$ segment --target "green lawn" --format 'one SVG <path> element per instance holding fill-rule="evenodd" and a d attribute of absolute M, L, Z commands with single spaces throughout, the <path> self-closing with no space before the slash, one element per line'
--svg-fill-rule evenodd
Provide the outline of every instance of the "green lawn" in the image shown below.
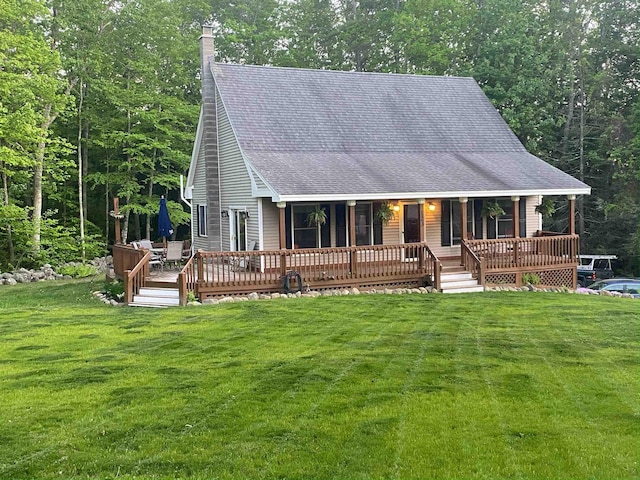
<path fill-rule="evenodd" d="M 639 477 L 640 433 L 640 303 L 636 300 L 546 293 L 493 293 L 458 295 L 400 295 L 289 299 L 173 309 L 112 308 L 95 301 L 88 292 L 99 287 L 85 282 L 58 282 L 0 287 L 0 478 L 359 478 L 618 479 Z"/>

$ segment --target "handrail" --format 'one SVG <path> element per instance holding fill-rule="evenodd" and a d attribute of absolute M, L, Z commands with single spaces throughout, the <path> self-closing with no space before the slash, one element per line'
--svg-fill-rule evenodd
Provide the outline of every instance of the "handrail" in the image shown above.
<path fill-rule="evenodd" d="M 179 273 L 177 279 L 180 305 L 183 306 L 187 304 L 188 291 L 195 291 L 197 282 L 197 270 L 196 266 L 197 262 L 195 255 L 192 255 Z"/>
<path fill-rule="evenodd" d="M 466 240 L 464 238 L 461 243 L 461 261 L 465 270 L 471 272 L 473 277 L 477 279 L 479 285 L 484 286 L 485 284 L 485 262 L 484 257 L 478 257 L 474 251 L 470 247 Z"/>
<path fill-rule="evenodd" d="M 135 266 L 132 270 L 125 270 L 124 275 L 124 285 L 125 303 L 128 304 L 132 302 L 135 295 L 139 293 L 141 288 L 145 286 L 145 280 L 149 273 L 149 263 L 151 256 L 151 252 L 148 250 L 143 250 L 144 254 L 140 261 Z"/>
<path fill-rule="evenodd" d="M 493 270 L 516 269 L 565 265 L 573 266 L 578 264 L 579 240 L 579 235 L 560 235 L 556 236 L 521 238 L 508 238 L 484 240 L 465 240 L 469 250 L 479 258 L 484 257 L 487 271 Z"/>
<path fill-rule="evenodd" d="M 433 286 L 439 292 L 441 288 L 441 280 L 442 266 L 441 262 L 435 254 L 428 245 L 425 245 L 425 249 L 428 255 L 429 260 L 433 266 L 431 270 L 432 274 Z"/>
<path fill-rule="evenodd" d="M 206 252 L 199 250 L 196 254 L 197 283 L 199 288 L 210 288 L 222 287 L 226 288 L 255 286 L 265 288 L 282 285 L 282 277 L 285 272 L 293 270 L 300 274 L 305 283 L 324 286 L 374 283 L 387 280 L 405 281 L 430 276 L 438 289 L 442 264 L 426 243 L 410 243 L 412 244 L 380 245 L 303 249 L 225 252 Z"/>

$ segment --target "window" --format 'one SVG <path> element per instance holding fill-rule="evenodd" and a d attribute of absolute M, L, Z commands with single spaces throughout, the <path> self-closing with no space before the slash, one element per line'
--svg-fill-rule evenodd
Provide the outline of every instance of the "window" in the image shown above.
<path fill-rule="evenodd" d="M 316 225 L 310 225 L 307 221 L 308 216 L 316 207 L 316 205 L 295 205 L 292 207 L 294 248 L 317 248 L 319 242 L 318 233 L 318 229 Z"/>
<path fill-rule="evenodd" d="M 373 243 L 372 234 L 372 203 L 358 203 L 355 207 L 355 229 L 356 245 L 370 245 Z"/>
<path fill-rule="evenodd" d="M 487 219 L 487 238 L 513 238 L 514 234 L 513 227 L 513 201 L 510 199 L 498 199 L 497 202 L 502 207 L 505 212 L 505 214 L 493 219 L 489 217 Z M 520 237 L 526 237 L 526 198 L 521 197 L 519 203 L 519 229 Z"/>
<path fill-rule="evenodd" d="M 207 237 L 207 205 L 197 204 L 197 216 L 198 236 Z"/>
<path fill-rule="evenodd" d="M 301 204 L 292 206 L 289 210 L 285 212 L 290 233 L 291 239 L 287 238 L 287 247 L 290 248 L 292 243 L 294 248 L 311 248 L 328 247 L 331 243 L 331 233 L 330 229 L 331 221 L 331 213 L 329 204 Z M 307 220 L 310 213 L 318 208 L 323 209 L 326 216 L 326 221 L 319 229 L 317 225 L 310 225 Z"/>
<path fill-rule="evenodd" d="M 459 201 L 441 200 L 441 246 L 448 246 L 459 245 L 461 242 L 461 211 Z M 466 203 L 467 207 L 467 231 L 474 235 L 474 238 L 482 238 L 482 223 L 476 220 L 474 214 L 476 202 L 470 200 Z M 475 229 L 478 233 L 473 233 Z"/>

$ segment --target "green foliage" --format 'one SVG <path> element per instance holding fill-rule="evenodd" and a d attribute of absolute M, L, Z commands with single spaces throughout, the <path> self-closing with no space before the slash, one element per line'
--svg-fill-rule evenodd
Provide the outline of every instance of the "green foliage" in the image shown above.
<path fill-rule="evenodd" d="M 103 291 L 109 299 L 113 300 L 122 301 L 124 297 L 124 283 L 117 280 L 112 281 L 108 282 L 104 285 Z"/>
<path fill-rule="evenodd" d="M 532 273 L 524 273 L 522 276 L 522 283 L 524 284 L 539 285 L 541 281 L 541 279 L 539 275 Z"/>
<path fill-rule="evenodd" d="M 98 272 L 96 267 L 92 265 L 88 264 L 66 264 L 57 268 L 57 273 L 75 278 L 83 278 L 96 275 Z"/>
<path fill-rule="evenodd" d="M 389 222 L 395 218 L 395 213 L 390 203 L 384 201 L 380 206 L 376 213 L 376 217 L 381 221 L 383 225 L 387 225 Z"/>
<path fill-rule="evenodd" d="M 540 214 L 545 218 L 552 216 L 556 212 L 555 204 L 554 200 L 550 197 L 544 197 L 541 203 L 535 207 L 535 211 Z"/>
<path fill-rule="evenodd" d="M 485 201 L 481 211 L 481 215 L 485 217 L 495 218 L 505 214 L 504 209 L 500 206 L 496 200 L 488 200 Z"/>
<path fill-rule="evenodd" d="M 69 281 L 0 287 L 3 376 L 0 469 L 5 478 L 300 478 L 455 478 L 476 479 L 635 478 L 640 430 L 636 415 L 640 342 L 637 332 L 637 300 L 544 293 L 503 292 L 462 295 L 326 297 L 283 301 L 249 302 L 187 308 L 149 309 L 115 308 L 92 299 L 90 282 Z"/>
<path fill-rule="evenodd" d="M 315 226 L 319 227 L 325 224 L 327 219 L 327 215 L 325 209 L 318 206 L 312 211 L 307 215 L 306 221 L 309 226 Z"/>

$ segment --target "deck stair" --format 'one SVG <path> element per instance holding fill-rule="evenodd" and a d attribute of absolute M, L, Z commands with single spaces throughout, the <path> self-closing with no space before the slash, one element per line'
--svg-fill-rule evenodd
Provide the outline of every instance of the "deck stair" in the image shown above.
<path fill-rule="evenodd" d="M 440 284 L 442 293 L 465 293 L 480 292 L 484 291 L 484 287 L 478 284 L 477 280 L 473 278 L 471 273 L 467 271 L 460 265 L 452 262 L 453 263 L 443 263 L 443 266 L 441 276 L 441 284 Z"/>
<path fill-rule="evenodd" d="M 130 306 L 151 307 L 160 307 L 179 306 L 179 292 L 177 288 L 157 287 L 142 287 L 138 295 L 134 295 L 133 302 L 129 304 Z"/>

